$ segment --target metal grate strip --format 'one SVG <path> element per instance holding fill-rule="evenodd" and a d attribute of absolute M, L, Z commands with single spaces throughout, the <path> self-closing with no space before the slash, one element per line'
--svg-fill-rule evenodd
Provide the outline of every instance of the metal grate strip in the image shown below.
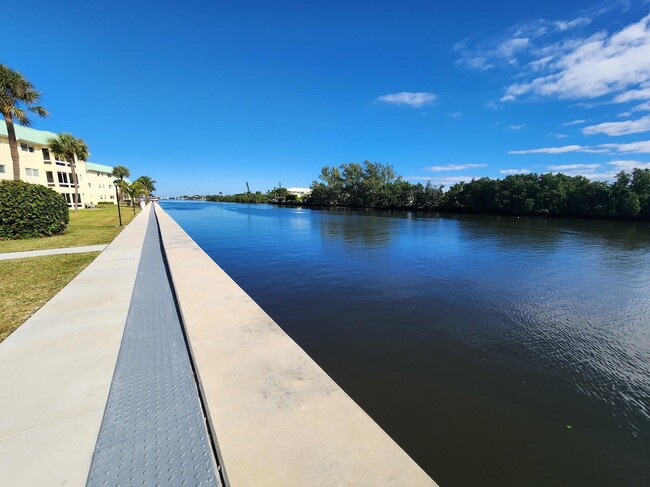
<path fill-rule="evenodd" d="M 158 485 L 162 486 L 201 485 L 221 486 L 210 442 L 190 360 L 163 257 L 156 218 L 153 209 L 150 215 L 133 294 L 112 383 L 87 482 L 88 486 Z"/>

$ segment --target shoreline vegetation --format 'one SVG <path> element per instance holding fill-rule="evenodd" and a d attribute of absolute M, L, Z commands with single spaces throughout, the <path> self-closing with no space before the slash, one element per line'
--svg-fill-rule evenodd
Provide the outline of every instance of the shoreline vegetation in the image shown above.
<path fill-rule="evenodd" d="M 280 187 L 264 193 L 260 191 L 228 195 L 206 195 L 205 200 L 219 202 L 286 204 L 313 207 L 341 207 L 460 213 L 569 217 L 650 221 L 650 169 L 635 169 L 630 173 L 620 171 L 613 182 L 592 181 L 583 176 L 569 176 L 560 173 L 526 174 L 511 175 L 501 179 L 481 178 L 455 184 L 446 191 L 442 185 L 435 186 L 430 182 L 412 184 L 396 174 L 391 165 L 366 161 L 362 164 L 354 163 L 322 167 L 319 177 L 311 183 L 311 194 L 300 199 Z"/>

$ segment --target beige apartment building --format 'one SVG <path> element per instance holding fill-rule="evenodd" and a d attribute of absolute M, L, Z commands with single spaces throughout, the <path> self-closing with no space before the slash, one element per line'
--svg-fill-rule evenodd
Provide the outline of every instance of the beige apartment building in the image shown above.
<path fill-rule="evenodd" d="M 40 184 L 52 188 L 63 195 L 69 206 L 73 206 L 74 196 L 74 183 L 69 163 L 57 160 L 51 152 L 47 140 L 57 135 L 53 132 L 38 130 L 26 127 L 15 125 L 18 148 L 20 159 L 21 179 L 29 183 Z M 101 202 L 110 202 L 115 204 L 116 199 L 112 173 L 113 167 L 90 162 L 78 161 L 76 167 L 76 172 L 78 180 L 79 206 L 96 205 Z M 13 179 L 13 167 L 8 140 L 6 124 L 0 119 L 0 179 Z"/>

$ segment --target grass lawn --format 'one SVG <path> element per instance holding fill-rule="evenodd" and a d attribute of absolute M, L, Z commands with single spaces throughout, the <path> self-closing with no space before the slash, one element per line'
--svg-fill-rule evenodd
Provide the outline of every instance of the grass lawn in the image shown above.
<path fill-rule="evenodd" d="M 110 243 L 120 232 L 123 228 L 118 226 L 118 218 L 117 205 L 108 207 L 91 209 L 79 209 L 78 213 L 70 212 L 70 222 L 64 235 L 32 239 L 0 241 L 0 253 L 70 247 L 103 244 Z M 123 225 L 128 224 L 134 217 L 132 207 L 121 208 Z M 140 210 L 136 206 L 136 215 Z"/>
<path fill-rule="evenodd" d="M 99 255 L 99 251 L 87 253 L 47 256 L 0 261 L 0 280 L 3 284 L 0 289 L 0 342 L 16 329 L 76 276 Z"/>

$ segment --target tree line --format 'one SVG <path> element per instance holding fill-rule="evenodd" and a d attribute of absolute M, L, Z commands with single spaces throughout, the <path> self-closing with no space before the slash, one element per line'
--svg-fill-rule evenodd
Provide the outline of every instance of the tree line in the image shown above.
<path fill-rule="evenodd" d="M 247 191 L 243 193 L 239 193 L 230 195 L 224 195 L 220 193 L 216 195 L 208 195 L 204 198 L 209 201 L 218 202 L 229 202 L 255 204 L 260 203 L 297 202 L 298 198 L 294 195 L 288 193 L 288 190 L 280 185 L 264 193 L 260 191 L 251 192 L 247 182 Z"/>
<path fill-rule="evenodd" d="M 493 179 L 485 177 L 455 184 L 445 191 L 443 186 L 434 186 L 430 182 L 413 184 L 403 180 L 390 165 L 366 161 L 362 164 L 354 163 L 323 167 L 319 176 L 311 185 L 312 193 L 302 202 L 312 205 L 441 211 L 522 215 L 541 215 L 650 220 L 650 170 L 636 168 L 629 173 L 622 170 L 613 182 L 591 181 L 583 176 L 570 176 L 552 173 L 511 175 L 503 179 Z"/>

